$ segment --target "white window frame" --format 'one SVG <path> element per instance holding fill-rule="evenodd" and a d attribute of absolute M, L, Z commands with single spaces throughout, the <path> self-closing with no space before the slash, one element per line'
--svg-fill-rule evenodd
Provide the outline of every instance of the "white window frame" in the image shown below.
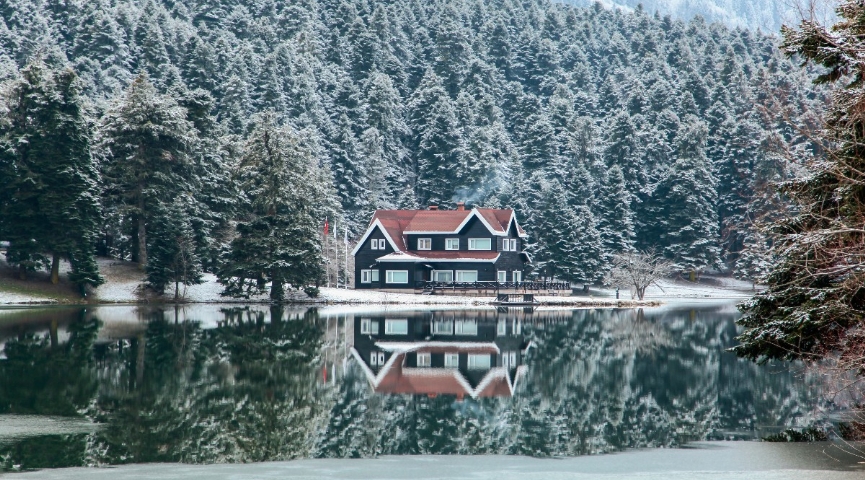
<path fill-rule="evenodd" d="M 370 244 L 371 250 L 379 250 L 378 243 L 378 239 L 371 239 L 371 243 Z"/>
<path fill-rule="evenodd" d="M 454 335 L 465 335 L 469 336 L 473 335 L 477 335 L 478 331 L 478 324 L 476 320 L 456 320 L 454 323 Z"/>
<path fill-rule="evenodd" d="M 384 365 L 385 361 L 385 357 L 384 352 L 377 352 L 373 351 L 370 355 L 370 365 L 375 366 L 380 366 Z"/>
<path fill-rule="evenodd" d="M 372 270 L 368 269 L 362 269 L 361 272 L 361 283 L 371 283 L 371 274 Z"/>
<path fill-rule="evenodd" d="M 446 238 L 445 243 L 445 250 L 459 250 L 460 246 L 460 239 L 458 238 Z"/>
<path fill-rule="evenodd" d="M 505 283 L 507 280 L 507 271 L 497 271 L 497 282 L 501 283 Z"/>
<path fill-rule="evenodd" d="M 418 238 L 417 241 L 417 250 L 431 250 L 431 238 Z"/>
<path fill-rule="evenodd" d="M 478 282 L 478 270 L 456 270 L 454 276 L 455 282 Z M 474 280 L 467 280 L 464 278 L 468 274 L 474 274 Z"/>
<path fill-rule="evenodd" d="M 386 270 L 386 283 L 391 284 L 408 284 L 408 270 Z M 405 281 L 394 281 L 394 274 L 405 274 Z"/>
<path fill-rule="evenodd" d="M 514 252 L 518 251 L 518 243 L 517 239 L 508 239 L 509 247 L 509 251 L 513 251 Z"/>
<path fill-rule="evenodd" d="M 484 250 L 488 251 L 492 249 L 492 242 L 490 238 L 470 238 L 468 242 L 468 250 Z M 480 247 L 477 244 L 485 241 L 486 248 Z"/>
<path fill-rule="evenodd" d="M 368 334 L 379 333 L 377 332 L 373 332 L 372 326 L 372 322 L 370 318 L 361 318 L 360 323 L 360 334 Z"/>
<path fill-rule="evenodd" d="M 432 281 L 451 283 L 449 282 L 453 282 L 454 276 L 454 274 L 452 270 L 433 270 L 431 274 Z M 447 280 L 440 280 L 435 277 L 439 273 L 448 273 L 451 279 Z"/>
<path fill-rule="evenodd" d="M 416 366 L 419 368 L 427 368 L 431 367 L 431 353 L 427 352 L 418 352 L 416 358 Z"/>
<path fill-rule="evenodd" d="M 444 364 L 445 368 L 459 368 L 459 353 L 444 353 Z"/>
<path fill-rule="evenodd" d="M 507 332 L 507 324 L 506 320 L 499 320 L 497 323 L 497 336 L 506 336 Z"/>
<path fill-rule="evenodd" d="M 509 251 L 509 243 L 507 238 L 503 239 L 502 240 L 502 246 L 501 251 Z"/>
<path fill-rule="evenodd" d="M 454 327 L 453 320 L 434 320 L 432 324 L 432 335 L 454 335 Z"/>
<path fill-rule="evenodd" d="M 385 319 L 385 335 L 408 335 L 408 319 Z M 404 331 L 399 331 L 403 328 L 398 329 L 394 327 L 399 326 L 404 326 Z"/>
<path fill-rule="evenodd" d="M 490 354 L 468 354 L 468 369 L 473 370 L 488 370 L 492 367 L 491 362 Z"/>
<path fill-rule="evenodd" d="M 518 270 L 514 270 L 512 273 L 513 282 L 518 283 L 522 281 L 522 272 Z"/>
<path fill-rule="evenodd" d="M 372 282 L 375 283 L 380 281 L 380 277 L 379 270 L 377 269 L 373 269 L 372 268 L 370 277 Z"/>

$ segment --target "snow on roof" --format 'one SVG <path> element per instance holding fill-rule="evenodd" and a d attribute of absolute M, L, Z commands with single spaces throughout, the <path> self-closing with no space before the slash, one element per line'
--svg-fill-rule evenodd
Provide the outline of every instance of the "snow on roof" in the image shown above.
<path fill-rule="evenodd" d="M 367 238 L 377 227 L 381 229 L 394 250 L 401 252 L 407 252 L 408 248 L 405 242 L 405 234 L 457 234 L 465 227 L 472 218 L 476 218 L 484 224 L 491 234 L 498 236 L 507 236 L 512 223 L 516 228 L 517 234 L 521 237 L 527 237 L 526 232 L 521 228 L 516 220 L 515 212 L 511 209 L 496 209 L 475 208 L 468 210 L 378 210 L 374 213 L 369 226 L 352 253 L 356 253 Z"/>
<path fill-rule="evenodd" d="M 429 262 L 454 260 L 464 262 L 494 262 L 498 260 L 500 253 L 495 251 L 425 251 L 421 252 L 415 251 L 410 252 L 395 252 L 376 259 L 380 262 Z"/>

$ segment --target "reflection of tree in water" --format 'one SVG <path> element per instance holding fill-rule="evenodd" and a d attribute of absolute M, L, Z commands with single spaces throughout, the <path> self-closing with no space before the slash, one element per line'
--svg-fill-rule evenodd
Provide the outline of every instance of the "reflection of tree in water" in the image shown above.
<path fill-rule="evenodd" d="M 314 311 L 299 321 L 282 321 L 282 311 L 275 310 L 273 321 L 266 323 L 263 314 L 245 315 L 245 311 L 225 311 L 225 321 L 217 328 L 204 330 L 195 322 L 150 321 L 145 336 L 143 384 L 139 385 L 122 375 L 131 376 L 134 353 L 113 348 L 103 353 L 102 362 L 121 367 L 123 371 L 104 378 L 97 408 L 109 423 L 97 436 L 93 451 L 99 452 L 97 460 L 106 463 L 171 461 L 192 462 L 241 462 L 298 458 L 309 456 L 311 434 L 323 410 L 316 395 L 317 364 L 322 332 L 316 327 Z"/>
<path fill-rule="evenodd" d="M 329 426 L 319 443 L 318 456 L 333 457 L 431 453 L 490 453 L 563 456 L 608 452 L 635 447 L 675 446 L 689 440 L 760 436 L 754 429 L 763 425 L 793 425 L 807 418 L 812 399 L 802 381 L 787 372 L 771 374 L 724 351 L 733 344 L 736 312 L 708 311 L 655 313 L 649 315 L 629 310 L 574 311 L 571 321 L 527 325 L 525 332 L 534 342 L 527 377 L 515 397 L 457 401 L 452 397 L 374 396 L 359 369 L 354 369 L 342 386 L 331 413 Z"/>
<path fill-rule="evenodd" d="M 67 327 L 69 340 L 61 344 L 57 341 L 57 322 L 53 320 L 48 334 L 22 333 L 15 338 L 7 340 L 4 347 L 5 360 L 0 362 L 0 414 L 16 413 L 20 414 L 75 415 L 88 405 L 98 386 L 93 371 L 92 351 L 99 325 L 98 321 L 84 319 L 84 311 L 73 312 L 74 318 Z"/>
<path fill-rule="evenodd" d="M 42 414 L 83 415 L 105 425 L 91 435 L 44 436 L 16 442 L 0 447 L 0 459 L 7 470 L 15 463 L 27 468 L 136 462 L 242 462 L 310 457 L 313 434 L 327 410 L 317 386 L 319 355 L 322 337 L 314 309 L 297 319 L 285 320 L 283 310 L 273 309 L 271 322 L 265 322 L 265 315 L 251 314 L 242 308 L 224 311 L 224 319 L 217 328 L 203 330 L 198 322 L 174 322 L 173 312 L 149 312 L 146 330 L 134 338 L 95 346 L 97 321 L 70 324 L 71 338 L 58 349 L 52 350 L 48 339 L 30 335 L 6 344 L 7 360 L 0 362 L 2 411 Z M 42 441 L 39 455 L 24 455 L 34 443 Z"/>

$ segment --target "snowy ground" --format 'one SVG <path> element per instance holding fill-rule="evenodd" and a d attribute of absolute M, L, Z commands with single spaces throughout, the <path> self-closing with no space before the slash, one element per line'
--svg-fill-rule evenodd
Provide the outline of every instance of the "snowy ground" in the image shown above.
<path fill-rule="evenodd" d="M 725 277 L 705 276 L 695 283 L 680 279 L 668 279 L 648 289 L 644 302 L 634 302 L 627 290 L 620 291 L 620 300 L 615 299 L 615 290 L 593 288 L 587 293 L 556 296 L 537 295 L 536 299 L 545 305 L 584 307 L 625 307 L 701 299 L 744 299 L 753 294 L 752 284 Z M 311 298 L 302 292 L 289 293 L 289 300 L 299 303 L 363 305 L 431 305 L 470 306 L 489 305 L 494 297 L 446 295 L 427 296 L 404 293 L 395 293 L 322 287 L 318 298 Z M 173 291 L 162 297 L 151 295 L 143 286 L 143 274 L 133 263 L 101 258 L 98 262 L 106 283 L 95 290 L 89 301 L 99 303 L 169 302 L 173 300 Z M 5 265 L 0 264 L 0 305 L 14 305 L 40 303 L 79 303 L 80 298 L 72 285 L 63 280 L 60 285 L 50 285 L 45 274 L 34 274 L 28 283 L 17 280 Z M 202 284 L 181 288 L 182 301 L 191 303 L 268 302 L 267 295 L 261 295 L 241 300 L 222 297 L 223 288 L 212 274 L 206 274 Z M 61 269 L 61 277 L 65 277 L 66 264 Z"/>
<path fill-rule="evenodd" d="M 863 478 L 863 467 L 857 463 L 859 458 L 849 445 L 821 442 L 809 444 L 754 442 L 699 442 L 680 448 L 632 450 L 617 454 L 597 455 L 559 459 L 545 459 L 516 456 L 481 455 L 475 456 L 444 455 L 440 456 L 388 456 L 372 459 L 321 459 L 221 465 L 144 464 L 123 465 L 110 468 L 72 468 L 8 474 L 8 479 L 81 480 L 107 479 L 114 480 L 153 478 L 177 480 L 222 479 L 266 480 L 280 478 L 303 480 L 312 479 L 424 480 L 429 479 L 494 480 L 508 479 L 537 480 L 639 479 L 644 480 L 780 480 L 794 478 L 804 480 L 850 480 Z"/>

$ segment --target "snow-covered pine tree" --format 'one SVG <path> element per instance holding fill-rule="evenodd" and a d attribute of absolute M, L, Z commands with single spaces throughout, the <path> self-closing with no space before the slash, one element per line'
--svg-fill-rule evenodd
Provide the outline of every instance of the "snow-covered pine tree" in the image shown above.
<path fill-rule="evenodd" d="M 609 170 L 602 173 L 597 196 L 596 217 L 598 221 L 598 229 L 601 236 L 605 252 L 610 255 L 634 250 L 634 228 L 633 213 L 631 209 L 632 197 L 627 187 L 621 168 L 617 165 L 613 165 Z"/>
<path fill-rule="evenodd" d="M 198 139 L 194 125 L 187 118 L 187 111 L 171 96 L 158 93 L 145 74 L 141 74 L 132 83 L 124 94 L 116 100 L 101 121 L 102 147 L 106 158 L 103 164 L 103 177 L 105 181 L 105 201 L 108 208 L 117 212 L 121 224 L 116 228 L 127 233 L 134 240 L 129 253 L 142 270 L 147 265 L 147 227 L 157 205 L 169 201 L 181 194 L 194 191 L 191 182 L 192 158 Z"/>
<path fill-rule="evenodd" d="M 174 283 L 174 301 L 180 298 L 180 284 L 191 285 L 201 283 L 203 274 L 201 261 L 196 253 L 197 243 L 189 216 L 190 204 L 195 201 L 187 195 L 175 198 L 173 202 L 158 204 L 154 211 L 149 229 L 148 262 L 145 268 L 147 285 L 159 294 L 163 294 L 166 288 Z"/>
<path fill-rule="evenodd" d="M 6 256 L 10 263 L 18 265 L 22 273 L 35 268 L 46 260 L 44 253 L 51 256 L 51 283 L 59 282 L 59 260 L 67 258 L 72 264 L 71 280 L 80 285 L 98 286 L 103 282 L 94 258 L 95 242 L 99 227 L 99 178 L 91 151 L 91 128 L 80 93 L 80 84 L 74 72 L 68 69 L 53 69 L 39 58 L 20 71 L 20 76 L 6 90 L 6 117 L 3 132 L 4 156 L 7 163 L 1 169 L 9 175 L 2 187 L 5 191 L 0 205 L 7 229 L 0 235 L 12 242 Z"/>
<path fill-rule="evenodd" d="M 326 201 L 321 195 L 325 188 L 319 184 L 323 178 L 319 170 L 318 162 L 291 127 L 278 125 L 276 115 L 270 111 L 256 116 L 254 128 L 244 147 L 240 166 L 236 174 L 246 206 L 236 225 L 236 234 L 224 258 L 218 275 L 227 295 L 240 296 L 263 292 L 270 282 L 270 300 L 281 303 L 287 285 L 297 289 L 318 283 L 324 274 L 321 253 L 321 241 L 316 215 Z"/>
<path fill-rule="evenodd" d="M 662 246 L 664 255 L 675 262 L 677 268 L 682 271 L 695 272 L 717 266 L 719 261 L 718 230 L 715 183 L 705 154 L 706 126 L 695 117 L 691 116 L 684 121 L 677 140 L 676 162 L 658 187 L 656 196 L 663 210 L 657 221 L 658 242 Z"/>

